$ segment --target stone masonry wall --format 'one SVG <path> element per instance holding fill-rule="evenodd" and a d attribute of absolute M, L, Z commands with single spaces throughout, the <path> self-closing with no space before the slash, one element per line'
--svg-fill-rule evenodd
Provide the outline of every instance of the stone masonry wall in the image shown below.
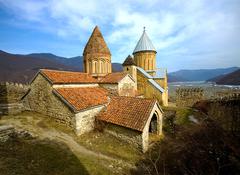
<path fill-rule="evenodd" d="M 203 100 L 204 96 L 204 92 L 202 88 L 178 88 L 176 91 L 176 105 L 180 107 L 191 107 L 197 102 L 201 100 Z"/>
<path fill-rule="evenodd" d="M 2 125 L 4 126 L 0 126 L 0 142 L 5 142 L 9 137 L 13 132 L 14 134 L 14 127 L 10 125 Z"/>
<path fill-rule="evenodd" d="M 103 131 L 112 135 L 130 144 L 134 144 L 133 145 L 141 150 L 142 150 L 142 134 L 141 132 L 130 129 L 124 127 L 109 123 L 103 122 L 97 122 L 98 125 L 100 123 L 103 127 Z"/>
<path fill-rule="evenodd" d="M 27 85 L 9 82 L 1 82 L 0 85 L 0 115 L 3 114 L 16 114 L 22 112 L 24 109 L 24 104 L 22 100 L 22 99 L 28 91 L 29 90 L 29 86 Z"/>
<path fill-rule="evenodd" d="M 108 90 L 110 96 L 111 95 L 115 95 L 113 96 L 118 95 L 118 84 L 105 84 L 101 83 L 100 85 L 99 83 L 100 87 L 102 87 Z"/>
<path fill-rule="evenodd" d="M 219 124 L 226 130 L 228 131 L 235 136 L 236 136 L 240 137 L 240 94 L 237 94 L 233 95 L 214 99 L 210 100 L 204 100 L 197 103 L 196 103 L 194 107 L 202 111 L 207 114 L 210 118 L 214 120 Z"/>
<path fill-rule="evenodd" d="M 118 87 L 118 91 L 120 96 L 129 96 L 134 97 L 136 92 L 136 88 L 135 88 L 136 86 L 134 81 L 128 76 L 125 77 L 125 78 L 120 81 Z"/>
<path fill-rule="evenodd" d="M 76 126 L 75 127 L 77 135 L 80 135 L 90 131 L 94 129 L 95 127 L 95 116 L 105 107 L 102 105 L 100 106 L 94 107 L 94 108 L 83 111 L 76 114 L 75 115 L 75 122 Z"/>
<path fill-rule="evenodd" d="M 163 102 L 162 100 L 163 98 L 163 94 L 149 83 L 147 78 L 143 75 L 140 73 L 138 73 L 137 76 L 137 85 L 138 91 L 139 93 L 144 95 L 144 97 L 149 98 L 157 99 L 160 105 L 161 104 L 162 106 Z"/>
<path fill-rule="evenodd" d="M 73 127 L 74 123 L 73 116 L 74 118 L 74 114 L 71 109 L 64 104 L 57 96 L 52 93 L 52 87 L 50 83 L 40 74 L 38 74 L 38 75 L 32 83 L 31 85 L 31 89 L 29 93 L 26 97 L 29 103 L 29 105 L 30 109 L 37 112 L 48 116 L 53 118 L 59 122 L 63 123 L 69 126 Z"/>

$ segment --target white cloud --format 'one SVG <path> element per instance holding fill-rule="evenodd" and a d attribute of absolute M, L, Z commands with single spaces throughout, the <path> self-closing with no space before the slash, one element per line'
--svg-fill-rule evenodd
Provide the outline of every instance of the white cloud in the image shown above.
<path fill-rule="evenodd" d="M 141 1 L 124 0 L 126 1 L 110 0 L 101 1 L 95 0 L 58 0 L 40 1 L 30 0 L 26 1 L 10 0 L 8 2 L 0 0 L 0 5 L 3 5 L 14 13 L 16 17 L 27 21 L 38 22 L 42 28 L 66 39 L 78 38 L 81 39 L 82 45 L 86 42 L 94 26 L 99 25 L 102 30 L 109 46 L 112 50 L 113 60 L 121 62 L 134 49 L 135 45 L 141 34 L 143 26 L 146 26 L 147 32 L 153 43 L 157 49 L 160 56 L 169 55 L 176 55 L 183 56 L 184 54 L 189 55 L 193 53 L 216 52 L 226 56 L 225 51 L 223 54 L 223 47 L 226 50 L 236 49 L 236 43 L 240 44 L 239 33 L 240 16 L 238 12 L 240 5 L 239 0 L 215 0 L 211 1 L 205 0 L 194 0 L 192 1 L 178 0 L 167 1 L 163 0 Z M 203 54 L 202 60 L 210 58 Z M 235 58 L 240 54 L 236 52 Z M 170 59 L 168 64 L 172 64 Z"/>

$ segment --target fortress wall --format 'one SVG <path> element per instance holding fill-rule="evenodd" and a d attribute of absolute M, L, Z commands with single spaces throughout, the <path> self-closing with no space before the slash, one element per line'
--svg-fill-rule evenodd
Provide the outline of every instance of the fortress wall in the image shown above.
<path fill-rule="evenodd" d="M 212 119 L 221 125 L 224 129 L 228 131 L 232 134 L 236 136 L 240 137 L 240 94 L 232 94 L 229 96 L 227 96 L 210 100 L 207 100 L 201 101 L 195 104 L 194 107 L 204 112 Z"/>
<path fill-rule="evenodd" d="M 204 99 L 204 92 L 202 88 L 178 88 L 176 91 L 176 105 L 179 107 L 191 107 L 197 102 Z"/>
<path fill-rule="evenodd" d="M 24 110 L 25 102 L 25 101 L 21 99 L 28 93 L 29 89 L 29 85 L 19 84 L 20 83 L 6 82 L 1 82 L 0 85 L 0 115 L 7 114 L 16 114 L 21 112 Z"/>
<path fill-rule="evenodd" d="M 220 99 L 225 98 L 229 99 L 236 98 L 236 96 L 240 95 L 240 90 L 226 90 L 222 91 L 219 91 L 215 92 L 214 97 L 214 99 Z"/>
<path fill-rule="evenodd" d="M 6 103 L 15 103 L 20 101 L 22 97 L 26 94 L 29 89 L 29 85 L 19 84 L 20 83 L 6 82 L 1 82 L 0 85 L 0 102 L 1 104 Z"/>

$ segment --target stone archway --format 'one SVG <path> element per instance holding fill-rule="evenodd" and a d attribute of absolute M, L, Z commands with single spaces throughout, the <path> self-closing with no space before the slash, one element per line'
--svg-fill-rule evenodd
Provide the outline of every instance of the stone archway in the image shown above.
<path fill-rule="evenodd" d="M 148 133 L 148 139 L 149 139 L 148 141 L 150 145 L 155 142 L 159 140 L 159 136 L 161 132 L 160 129 L 161 131 L 161 121 L 160 117 L 157 112 L 158 111 L 155 111 L 152 116 L 149 124 Z"/>
<path fill-rule="evenodd" d="M 146 152 L 148 149 L 149 145 L 152 145 L 154 142 L 159 141 L 160 137 L 162 133 L 162 111 L 159 105 L 156 103 L 152 110 L 152 111 L 144 128 L 142 135 L 142 140 L 143 152 Z"/>
<path fill-rule="evenodd" d="M 158 118 L 156 113 L 154 113 L 150 122 L 149 129 L 149 133 L 152 133 L 157 134 L 158 132 Z"/>

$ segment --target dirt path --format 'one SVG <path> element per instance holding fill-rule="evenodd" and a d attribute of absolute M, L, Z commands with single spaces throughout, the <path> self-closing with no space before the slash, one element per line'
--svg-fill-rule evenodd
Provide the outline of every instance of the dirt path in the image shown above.
<path fill-rule="evenodd" d="M 58 130 L 53 127 L 50 127 L 45 118 L 38 116 L 22 115 L 24 116 L 7 116 L 3 117 L 0 121 L 0 124 L 9 124 L 13 125 L 16 129 L 23 130 L 25 130 L 29 132 L 35 136 L 41 139 L 47 139 L 65 143 L 71 150 L 76 156 L 78 156 L 85 155 L 94 157 L 98 159 L 104 159 L 110 161 L 119 162 L 117 163 L 123 164 L 127 167 L 133 167 L 133 165 L 124 161 L 120 159 L 117 159 L 101 153 L 90 150 L 85 147 L 81 145 L 75 140 L 76 136 L 72 133 L 71 132 L 67 133 L 62 131 L 58 129 Z M 109 166 L 103 164 L 103 166 Z M 40 126 L 43 125 L 42 127 Z"/>

